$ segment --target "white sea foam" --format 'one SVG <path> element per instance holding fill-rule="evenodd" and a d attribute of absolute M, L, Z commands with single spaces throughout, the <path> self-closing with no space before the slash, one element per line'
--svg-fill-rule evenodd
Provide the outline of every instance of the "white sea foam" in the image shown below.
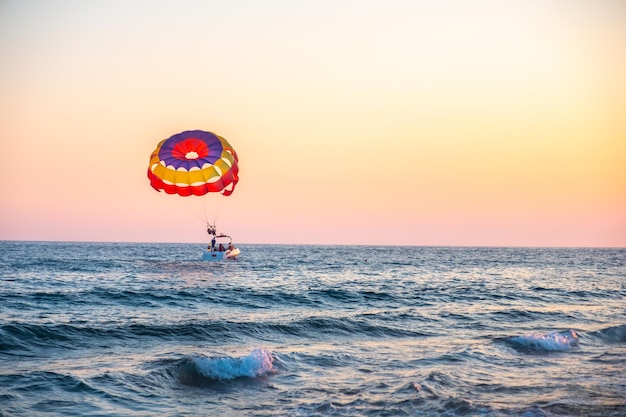
<path fill-rule="evenodd" d="M 192 358 L 198 372 L 205 377 L 218 380 L 228 380 L 240 377 L 256 377 L 265 374 L 273 369 L 273 359 L 270 352 L 262 348 L 255 348 L 249 355 L 237 358 L 227 357 L 214 358 L 198 357 Z"/>
<path fill-rule="evenodd" d="M 524 336 L 512 337 L 508 340 L 517 345 L 530 349 L 544 351 L 565 351 L 570 350 L 573 346 L 577 344 L 578 336 L 574 330 L 570 329 L 562 332 L 553 332 L 546 334 L 535 334 Z"/>

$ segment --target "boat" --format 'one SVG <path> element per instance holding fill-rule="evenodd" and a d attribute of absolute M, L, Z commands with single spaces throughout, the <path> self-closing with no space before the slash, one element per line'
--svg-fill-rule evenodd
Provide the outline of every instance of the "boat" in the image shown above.
<path fill-rule="evenodd" d="M 213 236 L 211 242 L 203 253 L 202 260 L 209 261 L 234 260 L 241 254 L 240 249 L 236 247 L 232 244 L 232 238 L 228 235 L 219 233 L 218 235 L 214 227 L 209 227 L 207 231 Z"/>

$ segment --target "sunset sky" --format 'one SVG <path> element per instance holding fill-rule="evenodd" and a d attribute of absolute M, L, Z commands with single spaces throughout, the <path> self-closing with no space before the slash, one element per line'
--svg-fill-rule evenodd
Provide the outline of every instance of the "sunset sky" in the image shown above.
<path fill-rule="evenodd" d="M 218 230 L 231 234 L 237 243 L 266 243 L 626 247 L 626 2 L 621 0 L 401 1 L 338 0 L 296 1 L 0 0 L 0 240 L 27 240 L 166 242 L 207 242 L 204 212 L 217 219 Z M 183 130 L 204 129 L 225 137 L 239 154 L 240 181 L 232 197 L 177 198 L 151 189 L 146 173 L 150 155 L 159 141 Z"/>

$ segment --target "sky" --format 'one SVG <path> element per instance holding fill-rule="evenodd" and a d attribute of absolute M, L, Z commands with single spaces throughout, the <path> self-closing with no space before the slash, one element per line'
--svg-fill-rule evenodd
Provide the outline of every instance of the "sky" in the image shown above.
<path fill-rule="evenodd" d="M 218 230 L 232 235 L 236 243 L 488 246 L 626 247 L 626 2 L 619 0 L 459 0 L 177 1 L 139 0 L 0 0 L 0 240 L 143 242 L 207 242 L 206 220 L 217 221 Z M 152 189 L 146 176 L 149 158 L 158 142 L 178 132 L 195 129 L 211 131 L 226 138 L 239 154 L 240 180 L 232 196 L 176 197 Z"/>

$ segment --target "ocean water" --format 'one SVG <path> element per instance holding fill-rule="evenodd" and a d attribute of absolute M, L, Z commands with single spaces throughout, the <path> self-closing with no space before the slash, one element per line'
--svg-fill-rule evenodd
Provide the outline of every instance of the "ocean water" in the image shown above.
<path fill-rule="evenodd" d="M 204 245 L 160 244 L 6 242 L 0 242 L 0 415 L 5 416 L 613 416 L 626 416 L 626 249 L 579 249 L 243 245 L 241 259 L 219 263 L 199 262 Z"/>

